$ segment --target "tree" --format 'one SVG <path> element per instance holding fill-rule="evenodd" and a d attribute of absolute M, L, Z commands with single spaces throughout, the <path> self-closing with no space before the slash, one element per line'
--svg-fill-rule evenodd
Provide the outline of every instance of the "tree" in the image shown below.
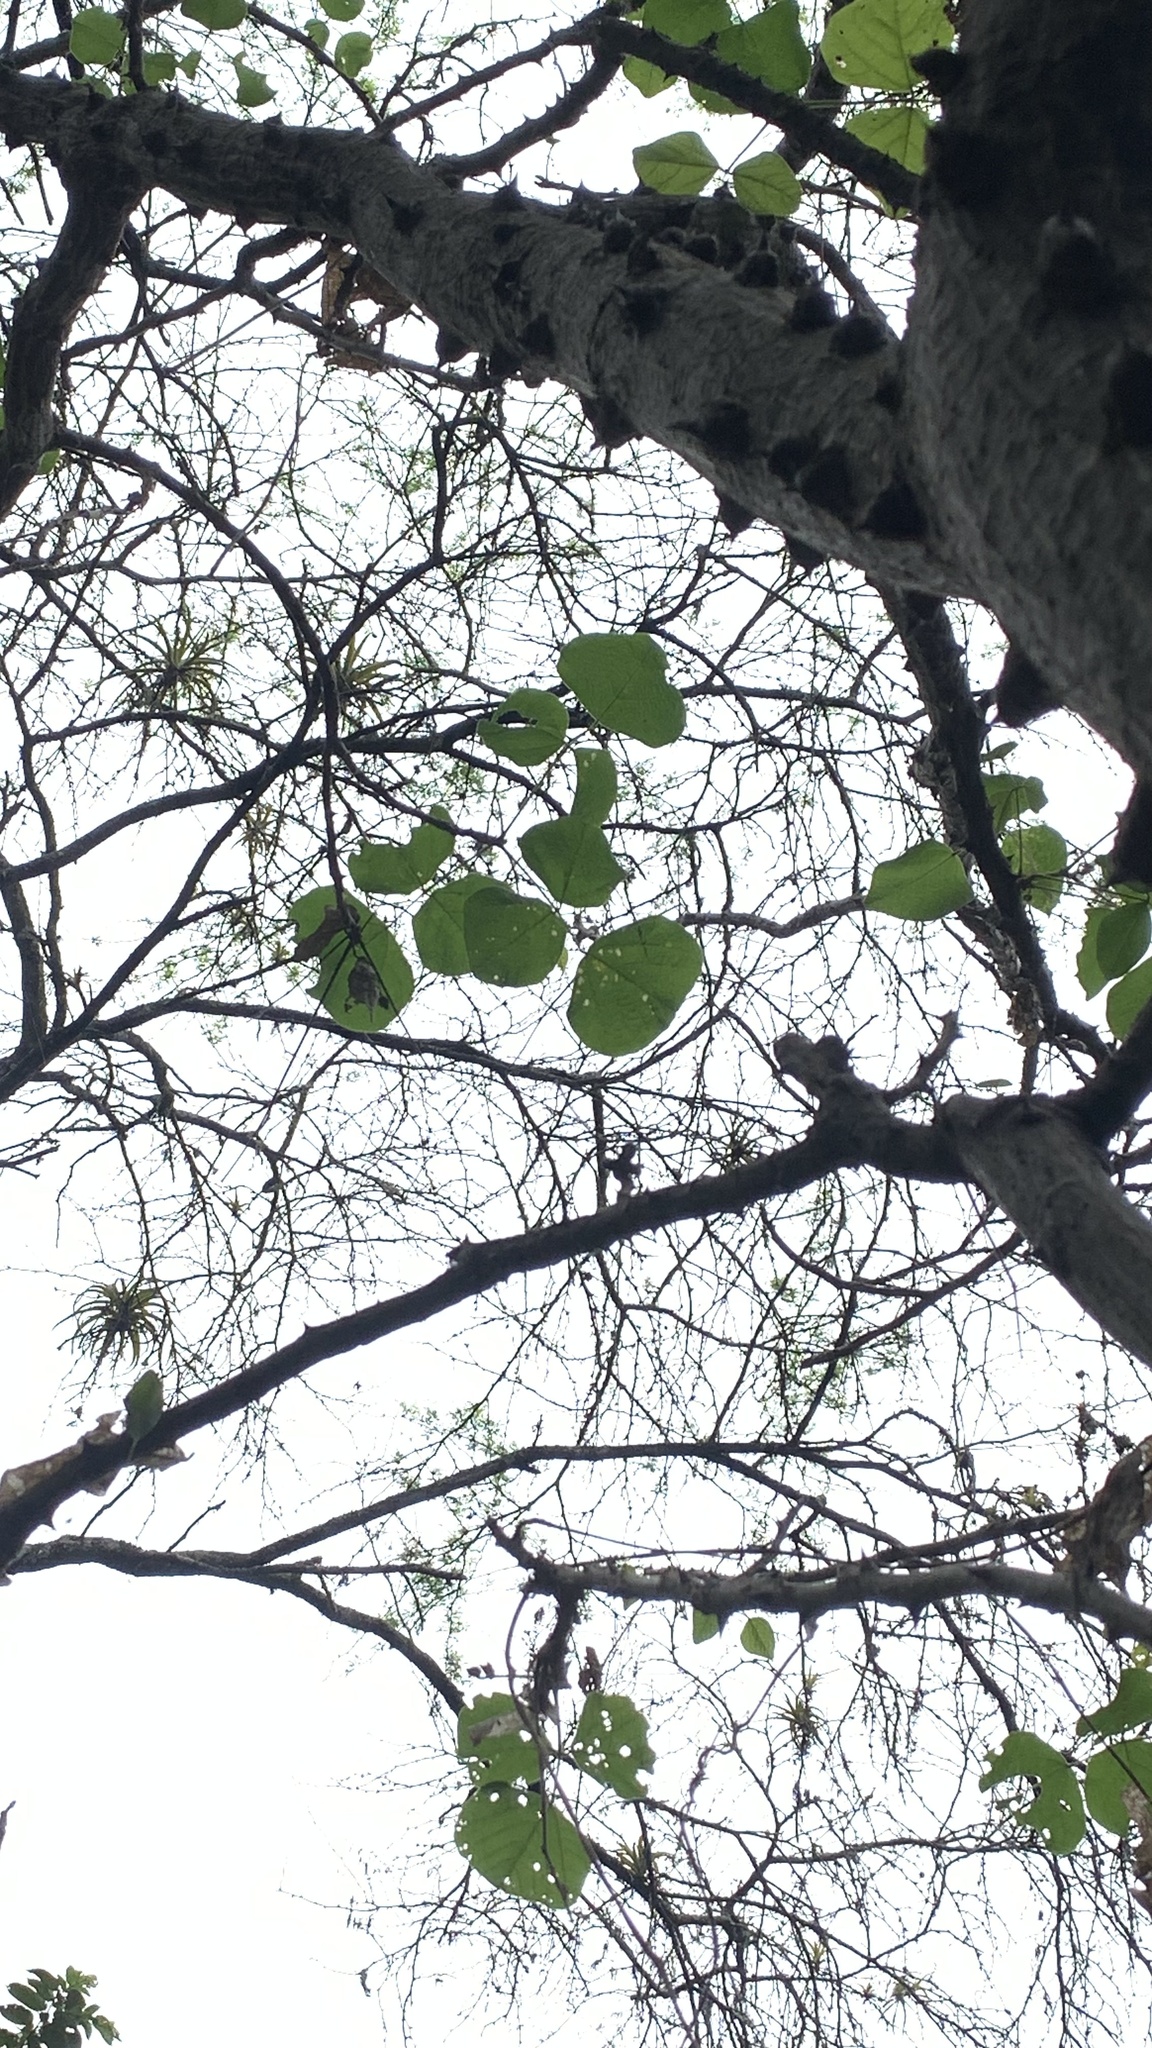
<path fill-rule="evenodd" d="M 441 1714 L 423 1911 L 375 1902 L 386 1961 L 467 1930 L 501 1988 L 565 1965 L 619 1991 L 656 2039 L 857 2041 L 899 2014 L 927 2037 L 993 2044 L 1025 2037 L 987 1932 L 1026 1895 L 1049 1914 L 1033 1993 L 1058 2002 L 1061 2041 L 1099 2041 L 1125 1949 L 1139 1959 L 1152 1861 L 1152 1613 L 1126 1590 L 1146 1519 L 1152 1256 L 1140 1107 L 1152 1077 L 1150 592 L 1149 19 L 1129 1 L 853 0 L 820 22 L 783 0 L 738 23 L 723 0 L 648 0 L 640 19 L 607 8 L 521 43 L 516 24 L 402 42 L 391 17 L 341 34 L 224 0 L 67 12 L 48 38 L 13 5 L 0 83 L 11 214 L 2 478 L 10 733 L 1 896 L 17 983 L 2 1077 L 12 1182 L 57 1170 L 63 1199 L 89 1221 L 70 1396 L 107 1409 L 66 1449 L 14 1462 L 0 1484 L 0 1556 L 10 1576 L 92 1563 L 137 1576 L 217 1576 L 277 1590 L 406 1660 Z M 580 123 L 659 94 L 686 84 L 714 142 L 741 109 L 781 140 L 742 126 L 731 188 L 694 130 L 639 144 L 636 192 L 600 191 Z M 1113 852 L 1107 794 L 1046 825 L 1040 735 L 1002 737 L 1057 703 L 1079 714 L 1138 779 Z M 310 1514 L 307 1374 L 366 1348 L 363 1434 L 336 1509 Z M 186 1531 L 239 1451 L 269 1487 L 267 1540 L 204 1550 Z M 398 1336 L 440 1320 L 455 1366 L 433 1406 L 379 1405 Z M 476 1580 L 496 1565 L 507 1593 L 508 1649 L 463 1672 L 453 1642 Z M 88 1532 L 83 1495 L 115 1486 L 113 1534 Z M 210 1429 L 223 1463 L 167 1476 Z M 552 106 L 523 113 L 541 66 L 562 75 Z M 1069 1006 L 1107 990 L 1107 1032 Z M 387 1605 L 341 1597 L 384 1576 Z"/>

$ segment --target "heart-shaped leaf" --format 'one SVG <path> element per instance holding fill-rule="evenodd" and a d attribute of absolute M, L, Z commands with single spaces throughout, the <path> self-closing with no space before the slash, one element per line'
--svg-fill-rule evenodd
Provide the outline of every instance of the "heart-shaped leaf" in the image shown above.
<path fill-rule="evenodd" d="M 598 725 L 635 738 L 656 749 L 680 738 L 685 722 L 684 701 L 679 691 L 666 681 L 666 656 L 656 642 L 646 633 L 622 634 L 586 634 L 568 643 L 560 653 L 557 664 L 563 680 Z"/>
<path fill-rule="evenodd" d="M 577 969 L 567 1016 L 578 1038 L 593 1051 L 618 1056 L 640 1050 L 665 1031 L 700 975 L 704 957 L 698 944 L 682 927 L 662 917 L 651 917 L 604 935 L 593 944 Z"/>
<path fill-rule="evenodd" d="M 521 688 L 509 694 L 489 719 L 480 722 L 476 736 L 496 754 L 520 766 L 537 766 L 550 758 L 564 743 L 568 729 L 568 713 L 562 702 L 551 693 Z"/>
<path fill-rule="evenodd" d="M 624 878 L 624 871 L 614 857 L 601 827 L 584 818 L 574 816 L 535 825 L 519 839 L 520 851 L 528 865 L 558 901 L 578 908 L 603 905 Z"/>
<path fill-rule="evenodd" d="M 868 909 L 914 921 L 929 921 L 942 917 L 972 901 L 972 889 L 962 862 L 949 846 L 930 840 L 907 850 L 904 854 L 876 866 L 866 899 Z"/>

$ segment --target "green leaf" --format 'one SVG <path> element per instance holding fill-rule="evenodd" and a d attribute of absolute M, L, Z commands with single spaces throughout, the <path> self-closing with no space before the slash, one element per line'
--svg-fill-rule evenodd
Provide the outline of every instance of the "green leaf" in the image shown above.
<path fill-rule="evenodd" d="M 698 134 L 691 131 L 680 131 L 633 150 L 632 157 L 637 176 L 643 184 L 666 195 L 694 196 L 700 192 L 718 168 L 717 161 Z"/>
<path fill-rule="evenodd" d="M 1126 973 L 1142 958 L 1152 937 L 1152 916 L 1145 902 L 1128 902 L 1114 907 L 1097 906 L 1101 911 L 1094 933 L 1095 961 L 1101 978 L 1099 986 Z"/>
<path fill-rule="evenodd" d="M 891 92 L 906 92 L 923 86 L 923 81 L 910 65 L 910 57 L 932 46 L 947 47 L 953 41 L 953 31 L 939 0 L 854 0 L 831 16 L 820 47 L 833 78 L 842 84 L 874 87 Z"/>
<path fill-rule="evenodd" d="M 300 942 L 323 932 L 326 940 L 318 956 L 317 980 L 310 992 L 338 1022 L 354 1032 L 369 1033 L 384 1029 L 411 999 L 414 986 L 412 971 L 393 935 L 365 906 L 349 895 L 344 896 L 345 925 L 341 926 L 335 889 L 328 887 L 311 890 L 288 909 Z"/>
<path fill-rule="evenodd" d="M 559 698 L 550 693 L 531 689 L 518 689 L 507 696 L 489 719 L 477 726 L 477 737 L 490 750 L 520 766 L 539 766 L 557 752 L 566 739 L 569 721 L 567 710 Z"/>
<path fill-rule="evenodd" d="M 591 1865 L 574 1826 L 551 1805 L 545 1812 L 540 1796 L 503 1783 L 478 1785 L 465 1802 L 455 1830 L 456 1846 L 473 1867 L 493 1885 L 530 1901 L 558 1908 L 567 1907 L 581 1892 Z"/>
<path fill-rule="evenodd" d="M 982 775 L 981 780 L 984 792 L 992 813 L 995 830 L 1000 834 L 1008 824 L 1018 821 L 1023 812 L 1039 810 L 1046 806 L 1047 799 L 1043 784 L 1039 778 L 997 773 Z"/>
<path fill-rule="evenodd" d="M 665 36 L 672 41 L 691 46 L 699 43 L 726 27 L 731 21 L 731 12 L 726 0 L 646 0 L 641 18 L 643 26 Z"/>
<path fill-rule="evenodd" d="M 58 465 L 62 457 L 62 451 L 56 448 L 46 450 L 39 460 L 37 467 L 37 473 L 43 475 L 50 475 Z M 0 419 L 0 426 L 2 426 L 2 419 Z"/>
<path fill-rule="evenodd" d="M 1084 1796 L 1088 1811 L 1101 1826 L 1118 1835 L 1125 1835 L 1133 1820 L 1124 1799 L 1125 1792 L 1137 1791 L 1152 1800 L 1152 1743 L 1142 1740 L 1131 1740 L 1114 1744 L 1090 1758 L 1085 1771 Z"/>
<path fill-rule="evenodd" d="M 349 858 L 347 865 L 353 884 L 371 894 L 408 894 L 427 883 L 452 852 L 455 836 L 448 813 L 440 804 L 430 807 L 430 818 L 443 822 L 423 822 L 413 829 L 406 844 L 361 840 L 360 851 Z"/>
<path fill-rule="evenodd" d="M 83 64 L 110 66 L 118 62 L 124 47 L 124 26 L 117 16 L 98 7 L 85 8 L 74 16 L 69 38 L 69 48 L 71 55 Z"/>
<path fill-rule="evenodd" d="M 1152 1722 L 1152 1671 L 1142 1665 L 1130 1665 L 1122 1673 L 1113 1699 L 1103 1708 L 1093 1714 L 1081 1717 L 1077 1723 L 1077 1734 L 1093 1733 L 1105 1738 Z"/>
<path fill-rule="evenodd" d="M 649 634 L 601 633 L 578 636 L 561 650 L 557 664 L 563 680 L 595 721 L 615 732 L 629 735 L 656 749 L 679 739 L 685 724 L 684 701 L 679 691 L 665 680 L 666 656 Z"/>
<path fill-rule="evenodd" d="M 487 1776 L 509 1784 L 536 1780 L 540 1776 L 541 1760 L 540 1753 L 511 1694 L 478 1695 L 471 1706 L 464 1706 L 458 1717 L 457 1754 L 481 1781 Z"/>
<path fill-rule="evenodd" d="M 1022 892 L 1026 900 L 1041 913 L 1048 914 L 1058 901 L 1063 891 L 1068 851 L 1064 838 L 1050 826 L 1036 825 L 1027 827 L 1011 826 L 1002 837 L 1001 845 L 1009 865 L 1022 880 Z"/>
<path fill-rule="evenodd" d="M 586 1698 L 571 1747 L 572 1758 L 581 1770 L 612 1789 L 624 1800 L 645 1798 L 648 1788 L 640 1782 L 638 1772 L 650 1773 L 656 1761 L 649 1744 L 646 1720 L 629 1697 L 596 1692 Z"/>
<path fill-rule="evenodd" d="M 236 103 L 243 108 L 252 109 L 272 101 L 275 96 L 273 89 L 269 86 L 265 75 L 250 68 L 241 57 L 235 56 L 232 60 L 237 76 Z"/>
<path fill-rule="evenodd" d="M 1106 1014 L 1109 1027 L 1119 1040 L 1126 1036 L 1152 996 L 1152 960 L 1148 960 L 1118 981 L 1110 991 L 1106 1006 Z"/>
<path fill-rule="evenodd" d="M 694 82 L 689 82 L 688 87 L 690 98 L 707 112 L 726 116 L 739 115 L 746 111 L 726 97 Z"/>
<path fill-rule="evenodd" d="M 351 32 L 343 35 L 338 39 L 333 55 L 336 66 L 347 77 L 355 77 L 370 64 L 373 54 L 373 39 L 365 32 Z"/>
<path fill-rule="evenodd" d="M 948 846 L 930 840 L 912 848 L 890 861 L 880 863 L 874 872 L 866 899 L 867 908 L 905 919 L 928 921 L 942 917 L 972 901 L 972 890 L 962 862 Z"/>
<path fill-rule="evenodd" d="M 364 0 L 320 0 L 320 4 L 325 14 L 331 19 L 342 22 L 350 21 L 358 17 L 363 10 Z"/>
<path fill-rule="evenodd" d="M 463 933 L 470 969 L 481 981 L 498 986 L 527 986 L 543 981 L 561 959 L 567 941 L 567 928 L 562 919 L 540 899 L 521 897 L 504 885 L 491 883 L 467 897 L 463 914 Z"/>
<path fill-rule="evenodd" d="M 670 88 L 676 82 L 673 77 L 663 72 L 659 67 L 637 58 L 626 57 L 622 66 L 624 76 L 644 97 L 651 98 Z"/>
<path fill-rule="evenodd" d="M 759 1616 L 754 1616 L 747 1620 L 742 1630 L 740 1638 L 741 1647 L 749 1654 L 769 1660 L 773 1658 L 775 1649 L 775 1634 L 767 1620 Z"/>
<path fill-rule="evenodd" d="M 573 818 L 585 819 L 594 824 L 603 825 L 618 797 L 618 783 L 616 765 L 612 756 L 605 748 L 578 748 L 574 752 L 577 779 L 571 814 Z"/>
<path fill-rule="evenodd" d="M 193 20 L 211 32 L 233 29 L 243 22 L 247 14 L 246 0 L 182 0 L 181 13 L 184 17 Z"/>
<path fill-rule="evenodd" d="M 1077 978 L 1086 995 L 1091 999 L 1107 984 L 1108 976 L 1100 970 L 1096 948 L 1099 929 L 1105 917 L 1110 914 L 1111 906 L 1105 903 L 1098 903 L 1089 910 L 1084 935 L 1077 957 Z"/>
<path fill-rule="evenodd" d="M 867 108 L 853 115 L 844 123 L 844 128 L 869 146 L 899 162 L 917 176 L 923 172 L 929 123 L 923 111 L 916 105 Z"/>
<path fill-rule="evenodd" d="M 155 52 L 145 54 L 143 58 L 143 72 L 147 85 L 154 87 L 169 83 L 175 78 L 177 63 L 175 53 L 169 50 L 160 50 Z"/>
<path fill-rule="evenodd" d="M 593 1051 L 618 1057 L 638 1050 L 656 1039 L 667 1027 L 699 977 L 704 959 L 698 943 L 680 926 L 660 916 L 650 917 L 604 935 L 594 942 L 577 969 L 567 1018 L 579 1039 Z"/>
<path fill-rule="evenodd" d="M 331 33 L 328 24 L 317 18 L 311 18 L 303 24 L 305 31 L 317 48 L 322 51 L 326 49 Z"/>
<path fill-rule="evenodd" d="M 794 0 L 778 0 L 751 20 L 723 31 L 717 38 L 716 53 L 722 59 L 779 91 L 797 94 L 807 82 L 811 68 L 810 53 L 800 28 L 798 8 Z"/>
<path fill-rule="evenodd" d="M 153 1369 L 148 1369 L 140 1376 L 129 1391 L 124 1403 L 126 1428 L 130 1443 L 133 1447 L 157 1425 L 163 1412 L 163 1389 L 160 1374 Z"/>
<path fill-rule="evenodd" d="M 472 972 L 465 943 L 463 926 L 465 905 L 472 895 L 493 885 L 488 875 L 472 873 L 464 876 L 433 891 L 413 917 L 413 933 L 421 962 L 428 971 L 455 977 L 459 977 Z"/>
<path fill-rule="evenodd" d="M 1026 1777 L 1039 1782 L 1040 1789 L 1029 1805 L 1016 1810 L 1015 1819 L 1039 1832 L 1053 1855 L 1069 1854 L 1077 1847 L 1085 1832 L 1083 1804 L 1077 1781 L 1065 1758 L 1032 1733 L 1017 1731 L 1008 1735 L 997 1754 L 989 1754 L 989 1768 L 978 1782 L 984 1791 L 1014 1778 Z"/>
<path fill-rule="evenodd" d="M 529 829 L 519 840 L 519 848 L 526 862 L 558 901 L 576 907 L 596 907 L 606 902 L 625 877 L 611 850 L 602 828 L 586 819 L 573 816 L 540 824 Z"/>
<path fill-rule="evenodd" d="M 737 199 L 752 212 L 760 215 L 787 216 L 796 210 L 802 196 L 799 182 L 795 174 L 778 154 L 773 151 L 759 154 L 737 167 L 733 175 L 733 186 Z"/>
<path fill-rule="evenodd" d="M 178 68 L 189 80 L 194 79 L 201 61 L 201 54 L 198 50 L 184 54 L 177 60 Z"/>
<path fill-rule="evenodd" d="M 719 1617 L 692 1609 L 692 1640 L 694 1644 L 700 1644 L 711 1639 L 720 1633 L 721 1623 Z"/>

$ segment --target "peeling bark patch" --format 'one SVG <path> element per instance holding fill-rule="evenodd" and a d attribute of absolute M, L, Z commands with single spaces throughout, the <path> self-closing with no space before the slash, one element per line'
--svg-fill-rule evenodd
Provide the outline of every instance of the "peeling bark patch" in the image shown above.
<path fill-rule="evenodd" d="M 638 432 L 621 407 L 604 393 L 594 396 L 580 395 L 581 408 L 597 443 L 609 449 L 617 448 L 638 437 Z"/>
<path fill-rule="evenodd" d="M 696 425 L 689 424 L 689 431 L 693 432 L 710 454 L 721 460 L 745 460 L 751 453 L 751 420 L 746 408 L 731 402 L 722 402 L 710 410 L 703 423 Z"/>
<path fill-rule="evenodd" d="M 622 254 L 628 249 L 633 240 L 635 231 L 631 222 L 621 214 L 616 214 L 610 218 L 604 229 L 601 246 L 606 254 Z"/>
<path fill-rule="evenodd" d="M 1044 223 L 1040 235 L 1041 270 L 1040 285 L 1045 304 L 1049 311 L 1081 317 L 1099 316 L 1111 312 L 1122 298 L 1120 282 L 1112 257 L 1103 246 L 1095 229 L 1088 220 L 1055 216 Z"/>
<path fill-rule="evenodd" d="M 556 349 L 554 333 L 547 313 L 542 312 L 534 318 L 524 330 L 520 337 L 522 345 L 528 353 L 534 356 L 550 359 L 555 355 Z"/>
<path fill-rule="evenodd" d="M 828 293 L 821 287 L 813 285 L 799 292 L 793 304 L 789 323 L 794 331 L 803 333 L 819 331 L 835 325 L 838 318 L 834 302 Z"/>
<path fill-rule="evenodd" d="M 999 722 L 1013 729 L 1023 728 L 1058 706 L 1060 702 L 1042 674 L 1022 651 L 1010 644 L 993 695 Z"/>
<path fill-rule="evenodd" d="M 625 316 L 633 334 L 639 339 L 643 339 L 655 332 L 663 322 L 667 313 L 668 295 L 665 291 L 657 289 L 635 289 L 624 292 L 623 299 Z"/>
<path fill-rule="evenodd" d="M 909 58 L 910 65 L 928 84 L 937 97 L 944 98 L 960 84 L 968 65 L 966 57 L 959 52 L 933 47 Z"/>
<path fill-rule="evenodd" d="M 852 360 L 883 350 L 887 338 L 879 323 L 866 315 L 853 313 L 838 321 L 830 337 L 829 346 L 832 353 Z"/>
<path fill-rule="evenodd" d="M 734 282 L 749 288 L 775 288 L 780 283 L 780 267 L 777 259 L 768 249 L 751 253 L 739 266 L 734 273 Z"/>
<path fill-rule="evenodd" d="M 1109 453 L 1121 448 L 1152 448 L 1152 353 L 1131 348 L 1123 356 L 1111 376 L 1106 403 Z"/>
<path fill-rule="evenodd" d="M 799 481 L 799 489 L 806 501 L 847 523 L 852 521 L 855 503 L 851 473 L 845 449 L 839 445 L 834 445 L 821 453 L 815 462 L 802 471 Z"/>
<path fill-rule="evenodd" d="M 800 468 L 815 460 L 819 453 L 819 447 L 814 437 L 807 435 L 786 437 L 775 443 L 769 451 L 767 459 L 770 470 L 787 484 L 792 485 Z"/>
<path fill-rule="evenodd" d="M 943 126 L 930 131 L 928 139 L 928 166 L 934 186 L 956 207 L 974 211 L 986 209 L 997 202 L 1004 188 L 1008 173 L 1007 155 L 1003 145 L 980 131 L 961 127 Z"/>
<path fill-rule="evenodd" d="M 926 516 L 907 482 L 897 481 L 881 492 L 867 512 L 863 523 L 866 529 L 878 538 L 896 541 L 915 541 L 923 538 L 927 530 Z"/>
<path fill-rule="evenodd" d="M 717 492 L 717 516 L 729 535 L 736 537 L 754 523 L 756 515 L 731 497 Z"/>

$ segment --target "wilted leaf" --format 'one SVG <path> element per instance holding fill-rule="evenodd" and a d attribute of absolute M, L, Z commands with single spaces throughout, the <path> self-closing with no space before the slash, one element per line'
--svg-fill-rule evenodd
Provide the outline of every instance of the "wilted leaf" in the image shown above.
<path fill-rule="evenodd" d="M 125 1424 L 130 1443 L 134 1446 L 156 1426 L 163 1412 L 163 1389 L 160 1374 L 153 1369 L 148 1369 L 140 1376 L 130 1390 L 124 1402 Z"/>
<path fill-rule="evenodd" d="M 605 748 L 577 748 L 574 753 L 577 780 L 572 805 L 572 816 L 600 825 L 605 822 L 617 798 L 618 784 L 616 765 L 611 754 Z"/>

